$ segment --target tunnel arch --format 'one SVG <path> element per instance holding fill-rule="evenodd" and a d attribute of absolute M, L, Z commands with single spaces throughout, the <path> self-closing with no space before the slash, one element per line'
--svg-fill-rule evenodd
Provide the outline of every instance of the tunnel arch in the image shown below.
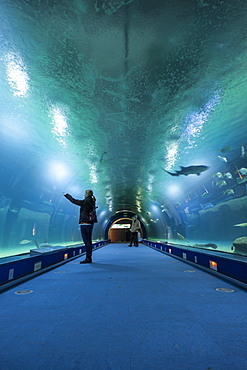
<path fill-rule="evenodd" d="M 105 229 L 104 236 L 106 240 L 109 239 L 109 235 L 110 229 L 114 224 L 123 219 L 131 220 L 134 215 L 136 215 L 136 213 L 129 211 L 117 211 L 116 214 L 111 217 L 110 217 L 105 226 Z M 147 233 L 145 225 L 142 220 L 140 216 L 138 214 L 138 218 L 140 222 L 142 230 L 142 237 L 146 239 L 147 237 Z"/>

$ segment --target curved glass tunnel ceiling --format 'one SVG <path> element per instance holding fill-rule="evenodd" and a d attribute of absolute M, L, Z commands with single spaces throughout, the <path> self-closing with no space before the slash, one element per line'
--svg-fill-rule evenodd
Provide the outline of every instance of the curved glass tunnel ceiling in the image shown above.
<path fill-rule="evenodd" d="M 100 214 L 109 216 L 122 209 L 138 213 L 147 223 L 153 220 L 151 206 L 164 210 L 169 205 L 191 200 L 191 194 L 198 196 L 209 193 L 213 183 L 219 188 L 222 180 L 215 175 L 230 172 L 236 181 L 240 169 L 247 167 L 245 151 L 247 147 L 246 129 L 247 67 L 246 29 L 247 5 L 242 1 L 167 0 L 93 1 L 86 0 L 56 1 L 0 0 L 1 10 L 0 43 L 1 93 L 1 179 L 2 213 L 6 211 L 4 204 L 11 198 L 14 210 L 23 207 L 23 202 L 38 203 L 43 207 L 52 203 L 58 212 L 62 202 L 61 191 L 69 192 L 76 197 L 81 197 L 85 188 L 92 188 L 96 195 Z M 201 165 L 210 167 L 199 175 L 194 174 L 173 176 L 166 172 L 176 173 L 181 167 Z M 230 186 L 219 190 L 229 192 Z"/>

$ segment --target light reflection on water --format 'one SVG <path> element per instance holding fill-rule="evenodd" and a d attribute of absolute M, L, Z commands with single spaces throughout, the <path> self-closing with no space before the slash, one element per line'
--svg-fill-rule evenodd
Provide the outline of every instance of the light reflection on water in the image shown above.
<path fill-rule="evenodd" d="M 24 97 L 26 96 L 29 89 L 29 88 L 28 84 L 29 80 L 28 74 L 26 70 L 27 69 L 21 56 L 12 52 L 10 52 L 5 55 L 5 60 L 7 79 L 12 90 L 14 95 L 20 97 Z"/>

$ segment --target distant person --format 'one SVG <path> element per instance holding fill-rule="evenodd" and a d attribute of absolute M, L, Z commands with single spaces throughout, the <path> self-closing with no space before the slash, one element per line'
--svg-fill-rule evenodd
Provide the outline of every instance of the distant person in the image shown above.
<path fill-rule="evenodd" d="M 76 205 L 80 206 L 80 212 L 79 223 L 80 225 L 82 238 L 86 248 L 86 256 L 85 260 L 84 260 L 79 263 L 92 263 L 92 237 L 93 225 L 97 222 L 97 218 L 95 210 L 96 206 L 95 207 L 96 199 L 93 194 L 93 190 L 86 190 L 84 196 L 83 200 L 74 199 L 71 195 L 67 193 L 63 193 L 66 198 L 71 202 Z"/>
<path fill-rule="evenodd" d="M 138 247 L 138 231 L 142 232 L 141 231 L 141 225 L 139 220 L 138 219 L 137 215 L 136 215 L 132 217 L 132 222 L 130 230 L 131 234 L 130 242 L 129 247 L 133 247 L 132 246 L 133 243 L 135 247 Z"/>

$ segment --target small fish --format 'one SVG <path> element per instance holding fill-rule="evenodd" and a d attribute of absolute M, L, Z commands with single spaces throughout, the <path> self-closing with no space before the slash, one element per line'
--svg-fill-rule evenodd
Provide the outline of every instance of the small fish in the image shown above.
<path fill-rule="evenodd" d="M 188 242 L 186 243 L 190 243 L 183 235 L 177 232 L 178 237 L 182 240 Z"/>
<path fill-rule="evenodd" d="M 103 151 L 103 155 L 102 153 L 100 160 L 100 162 L 101 164 L 105 155 L 106 154 L 107 154 L 106 150 L 104 153 Z"/>
<path fill-rule="evenodd" d="M 38 248 L 42 248 L 46 247 L 50 248 L 54 247 L 52 245 L 46 242 L 43 242 L 45 243 L 41 243 L 39 246 L 38 244 Z"/>
<path fill-rule="evenodd" d="M 238 172 L 240 172 L 242 176 L 246 176 L 247 174 L 247 168 L 242 167 Z"/>
<path fill-rule="evenodd" d="M 156 223 L 158 223 L 156 222 L 160 219 L 153 220 L 155 219 L 150 219 L 151 222 Z"/>
<path fill-rule="evenodd" d="M 15 214 L 19 213 L 20 209 L 18 208 L 13 207 L 9 206 L 9 211 Z"/>
<path fill-rule="evenodd" d="M 218 156 L 219 159 L 224 162 L 227 162 L 227 158 L 226 157 Z"/>
<path fill-rule="evenodd" d="M 216 249 L 217 249 L 217 245 L 213 243 L 201 244 L 196 244 L 198 243 L 194 244 L 194 246 L 203 247 L 211 248 Z"/>
<path fill-rule="evenodd" d="M 241 157 L 244 158 L 246 154 L 245 149 L 243 144 L 242 143 L 241 150 Z"/>
<path fill-rule="evenodd" d="M 234 194 L 234 190 L 232 189 L 227 189 L 227 190 L 222 193 L 228 195 Z"/>
<path fill-rule="evenodd" d="M 207 247 L 217 249 L 217 245 L 213 243 L 208 243 L 204 245 L 206 246 L 204 247 Z"/>
<path fill-rule="evenodd" d="M 217 181 L 216 186 L 223 187 L 221 186 L 226 186 L 227 184 L 225 180 L 222 180 L 218 182 Z"/>
<path fill-rule="evenodd" d="M 247 223 L 242 223 L 238 224 L 233 225 L 235 226 L 240 227 L 247 227 Z"/>
<path fill-rule="evenodd" d="M 228 179 L 232 179 L 233 177 L 231 173 L 229 172 L 225 173 L 224 172 L 224 177 Z"/>
<path fill-rule="evenodd" d="M 221 172 L 217 172 L 217 173 L 212 176 L 214 177 L 223 178 L 223 174 Z"/>
<path fill-rule="evenodd" d="M 231 146 L 224 146 L 222 149 L 218 149 L 218 152 L 225 153 L 229 152 L 230 150 L 231 152 Z"/>
<path fill-rule="evenodd" d="M 26 239 L 22 240 L 19 244 L 23 245 L 33 242 L 31 240 L 27 240 Z"/>
<path fill-rule="evenodd" d="M 204 245 L 206 246 L 204 247 L 211 248 L 217 249 L 218 248 L 216 244 L 212 243 L 208 243 Z"/>
<path fill-rule="evenodd" d="M 195 174 L 199 176 L 201 172 L 207 171 L 206 170 L 210 167 L 203 165 L 196 165 L 194 166 L 190 166 L 186 167 L 180 166 L 181 170 L 177 171 L 175 172 L 177 173 L 172 173 L 168 171 L 163 169 L 164 171 L 173 176 L 178 176 L 183 175 L 187 176 L 191 174 Z"/>

